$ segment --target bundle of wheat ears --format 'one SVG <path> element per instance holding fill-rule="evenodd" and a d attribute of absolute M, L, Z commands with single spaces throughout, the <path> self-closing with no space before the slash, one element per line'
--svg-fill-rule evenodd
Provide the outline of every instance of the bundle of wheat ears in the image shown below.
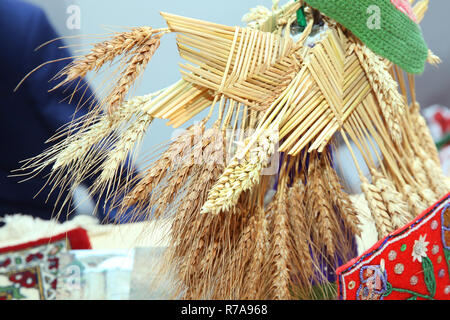
<path fill-rule="evenodd" d="M 173 297 L 184 299 L 296 299 L 333 298 L 335 293 L 328 279 L 336 267 L 354 257 L 354 237 L 361 233 L 358 207 L 337 174 L 333 152 L 338 140 L 346 145 L 352 154 L 362 190 L 380 239 L 410 221 L 447 192 L 450 187 L 440 168 L 439 157 L 415 96 L 414 77 L 371 51 L 340 24 L 324 16 L 319 17 L 323 23 L 317 24 L 317 13 L 301 1 L 292 1 L 281 7 L 276 0 L 272 10 L 258 7 L 245 16 L 247 27 L 231 27 L 161 12 L 169 27 L 161 29 L 143 27 L 112 35 L 103 42 L 96 44 L 89 53 L 76 59 L 57 75 L 60 86 L 79 83 L 88 74 L 117 66 L 108 82 L 110 86 L 91 108 L 88 115 L 70 124 L 53 138 L 59 141 L 42 154 L 25 162 L 22 170 L 34 175 L 48 166 L 52 168 L 49 180 L 55 191 L 73 188 L 89 177 L 98 177 L 90 192 L 104 194 L 114 203 L 113 208 L 124 214 L 132 210 L 137 218 L 164 219 L 170 223 L 170 243 L 161 272 L 171 270 L 175 279 Z M 188 63 L 182 65 L 182 79 L 166 89 L 146 96 L 130 97 L 130 89 L 145 69 L 164 35 L 176 32 L 179 53 Z M 165 119 L 172 128 L 181 127 L 206 109 L 204 120 L 190 126 L 140 172 L 135 172 L 133 164 L 140 143 L 154 119 Z M 307 27 L 295 35 L 296 13 L 305 5 Z M 428 6 L 428 0 L 412 2 L 419 21 L 423 18 Z M 366 176 L 357 158 L 361 154 L 371 175 Z M 430 53 L 429 63 L 436 63 L 439 59 Z"/>

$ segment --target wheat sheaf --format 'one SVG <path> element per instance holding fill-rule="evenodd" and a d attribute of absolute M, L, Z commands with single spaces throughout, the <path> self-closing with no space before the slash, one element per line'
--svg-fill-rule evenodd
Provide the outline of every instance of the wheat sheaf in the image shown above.
<path fill-rule="evenodd" d="M 356 175 L 360 177 L 362 194 L 366 199 L 380 239 L 412 219 L 447 191 L 444 183 L 431 182 L 442 177 L 436 150 L 421 116 L 415 94 L 414 78 L 370 51 L 351 33 L 338 23 L 307 6 L 303 1 L 291 1 L 282 6 L 275 0 L 273 7 L 255 9 L 245 16 L 246 27 L 233 27 L 161 12 L 167 24 L 166 28 L 139 27 L 116 33 L 94 45 L 86 55 L 76 58 L 53 78 L 59 82 L 55 87 L 78 86 L 87 75 L 109 70 L 111 76 L 87 115 L 70 123 L 48 141 L 54 144 L 41 154 L 25 161 L 18 173 L 32 177 L 50 167 L 49 181 L 53 193 L 79 185 L 88 178 L 96 177 L 89 193 L 105 195 L 119 215 L 132 213 L 147 220 L 168 221 L 170 242 L 160 273 L 174 272 L 173 297 L 187 299 L 302 299 L 336 298 L 336 290 L 326 270 L 335 270 L 342 262 L 354 258 L 353 240 L 362 234 L 360 209 L 354 206 L 349 189 L 340 177 L 335 152 L 338 143 L 347 147 L 352 157 Z M 153 94 L 134 97 L 131 90 L 151 61 L 165 35 L 175 33 L 180 56 L 186 61 L 181 67 L 181 80 Z M 189 127 L 158 150 L 150 150 L 142 166 L 135 166 L 139 148 L 152 123 L 162 119 L 172 128 Z M 422 0 L 413 7 L 420 21 L 426 12 L 428 1 Z M 297 13 L 303 7 L 307 24 L 300 33 L 297 27 Z M 190 124 L 195 116 L 202 116 L 200 123 Z M 276 172 L 264 170 L 275 162 Z"/>

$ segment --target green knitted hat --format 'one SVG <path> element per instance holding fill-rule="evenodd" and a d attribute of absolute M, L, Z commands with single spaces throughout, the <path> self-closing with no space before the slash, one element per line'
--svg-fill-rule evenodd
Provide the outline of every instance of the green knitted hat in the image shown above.
<path fill-rule="evenodd" d="M 368 47 L 377 54 L 389 60 L 409 73 L 415 74 L 423 72 L 428 55 L 428 48 L 424 40 L 420 27 L 415 21 L 416 19 L 407 0 L 305 0 L 306 3 L 346 27 Z M 377 15 L 379 24 L 375 25 L 371 24 L 374 15 Z"/>

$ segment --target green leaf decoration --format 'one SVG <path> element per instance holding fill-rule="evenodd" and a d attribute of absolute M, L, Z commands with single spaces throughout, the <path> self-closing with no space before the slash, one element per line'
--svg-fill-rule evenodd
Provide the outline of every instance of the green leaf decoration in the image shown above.
<path fill-rule="evenodd" d="M 20 288 L 18 288 L 14 286 L 9 286 L 7 287 L 0 287 L 0 292 L 10 294 L 13 298 L 18 300 L 26 298 L 26 297 L 21 294 L 20 293 Z"/>
<path fill-rule="evenodd" d="M 448 268 L 446 269 L 448 269 L 449 277 L 450 279 L 450 250 L 445 248 L 444 249 L 444 253 Z"/>
<path fill-rule="evenodd" d="M 386 292 L 382 295 L 385 297 L 389 296 L 392 293 L 393 289 L 392 285 L 388 282 L 386 284 Z"/>
<path fill-rule="evenodd" d="M 429 292 L 431 297 L 434 297 L 436 292 L 436 282 L 434 272 L 433 264 L 431 260 L 427 257 L 424 257 L 422 261 L 422 266 L 424 271 L 424 275 L 425 283 Z"/>
<path fill-rule="evenodd" d="M 417 296 L 414 296 L 408 299 L 406 300 L 415 300 L 413 301 L 417 300 Z"/>

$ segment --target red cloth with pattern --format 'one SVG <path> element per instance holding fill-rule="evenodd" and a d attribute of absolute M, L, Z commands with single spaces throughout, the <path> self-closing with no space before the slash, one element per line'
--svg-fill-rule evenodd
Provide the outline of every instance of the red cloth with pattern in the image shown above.
<path fill-rule="evenodd" d="M 443 198 L 409 224 L 386 237 L 380 241 L 358 258 L 354 259 L 337 270 L 339 299 L 344 300 L 450 300 L 450 193 Z"/>
<path fill-rule="evenodd" d="M 59 267 L 59 258 L 61 254 L 70 250 L 92 249 L 87 232 L 83 228 L 78 228 L 49 238 L 38 240 L 17 245 L 0 248 L 0 300 L 54 300 L 56 297 L 57 283 Z"/>

